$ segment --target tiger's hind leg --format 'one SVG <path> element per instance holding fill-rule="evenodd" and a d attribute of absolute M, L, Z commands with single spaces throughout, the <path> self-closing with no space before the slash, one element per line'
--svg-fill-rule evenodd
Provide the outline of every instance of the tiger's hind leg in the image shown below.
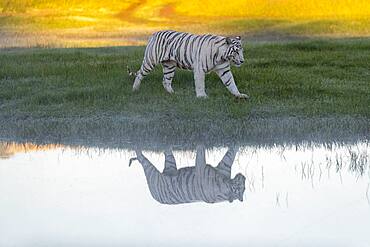
<path fill-rule="evenodd" d="M 169 175 L 173 175 L 177 172 L 177 168 L 175 159 L 173 154 L 171 150 L 167 150 L 164 152 L 165 158 L 165 167 L 163 171 L 163 174 Z"/>
<path fill-rule="evenodd" d="M 236 152 L 234 148 L 229 148 L 222 160 L 221 160 L 216 168 L 218 171 L 219 172 L 229 178 L 231 178 L 231 168 L 233 164 L 236 154 Z"/>
<path fill-rule="evenodd" d="M 132 160 L 137 159 L 142 166 L 144 170 L 145 175 L 148 182 L 148 184 L 150 179 L 153 175 L 158 176 L 160 176 L 161 175 L 157 168 L 144 156 L 141 150 L 136 150 L 136 158 L 132 158 Z"/>
<path fill-rule="evenodd" d="M 172 87 L 172 82 L 175 72 L 176 66 L 177 65 L 173 62 L 167 61 L 169 62 L 162 62 L 163 72 L 163 85 L 166 91 L 170 93 L 173 93 L 174 91 Z"/>
<path fill-rule="evenodd" d="M 137 91 L 139 89 L 142 79 L 146 76 L 154 69 L 155 65 L 146 61 L 148 60 L 144 58 L 144 60 L 142 64 L 140 69 L 139 70 L 136 74 L 136 75 L 133 86 L 133 91 Z"/>

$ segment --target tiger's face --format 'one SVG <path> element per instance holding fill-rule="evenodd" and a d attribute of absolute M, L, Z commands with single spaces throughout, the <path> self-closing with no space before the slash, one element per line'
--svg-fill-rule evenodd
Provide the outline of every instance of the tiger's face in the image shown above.
<path fill-rule="evenodd" d="M 227 37 L 226 39 L 226 43 L 228 46 L 227 50 L 226 51 L 226 56 L 224 56 L 236 66 L 239 67 L 244 63 L 243 49 L 240 36 L 238 36 L 234 38 Z"/>
<path fill-rule="evenodd" d="M 238 173 L 235 177 L 231 182 L 231 192 L 229 196 L 229 202 L 233 202 L 233 200 L 236 200 L 243 201 L 243 197 L 245 189 L 245 176 L 241 175 L 243 174 Z"/>

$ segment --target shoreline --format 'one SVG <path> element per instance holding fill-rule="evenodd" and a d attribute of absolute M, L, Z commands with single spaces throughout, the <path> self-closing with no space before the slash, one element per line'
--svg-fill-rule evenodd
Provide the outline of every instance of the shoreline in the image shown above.
<path fill-rule="evenodd" d="M 349 116 L 339 117 L 312 118 L 302 117 L 254 118 L 241 122 L 236 120 L 227 128 L 223 128 L 222 122 L 215 123 L 207 125 L 204 121 L 198 124 L 198 128 L 194 129 L 194 123 L 190 121 L 181 124 L 177 121 L 168 120 L 166 124 L 161 123 L 153 124 L 155 119 L 142 120 L 138 119 L 134 120 L 123 116 L 106 116 L 100 119 L 96 116 L 91 118 L 35 119 L 13 120 L 0 118 L 0 141 L 7 142 L 30 142 L 38 144 L 52 144 L 79 145 L 89 147 L 114 148 L 134 147 L 138 145 L 159 147 L 174 146 L 189 148 L 201 143 L 209 147 L 215 147 L 231 145 L 245 146 L 267 146 L 312 143 L 351 143 L 359 141 L 370 140 L 370 119 L 361 117 L 353 117 Z M 173 129 L 168 130 L 172 125 Z"/>

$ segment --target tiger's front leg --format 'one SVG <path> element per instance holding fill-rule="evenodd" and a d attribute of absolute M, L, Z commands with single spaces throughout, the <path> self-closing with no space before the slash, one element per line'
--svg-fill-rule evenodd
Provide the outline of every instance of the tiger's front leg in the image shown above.
<path fill-rule="evenodd" d="M 219 76 L 223 83 L 226 87 L 235 97 L 244 99 L 248 99 L 250 97 L 246 94 L 244 94 L 240 93 L 236 85 L 232 74 L 230 69 L 230 65 L 226 65 L 226 66 L 221 65 L 220 67 L 215 69 L 216 74 Z"/>
<path fill-rule="evenodd" d="M 197 70 L 195 68 L 194 72 L 194 76 L 195 86 L 196 96 L 199 97 L 206 98 L 207 96 L 205 90 L 205 74 L 203 71 Z"/>

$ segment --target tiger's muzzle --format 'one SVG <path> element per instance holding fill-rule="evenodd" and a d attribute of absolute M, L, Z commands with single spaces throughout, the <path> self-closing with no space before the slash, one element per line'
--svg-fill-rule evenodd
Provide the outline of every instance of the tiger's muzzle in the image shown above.
<path fill-rule="evenodd" d="M 240 67 L 244 62 L 244 60 L 239 60 L 241 61 L 233 61 L 233 63 L 234 63 L 236 67 Z"/>

